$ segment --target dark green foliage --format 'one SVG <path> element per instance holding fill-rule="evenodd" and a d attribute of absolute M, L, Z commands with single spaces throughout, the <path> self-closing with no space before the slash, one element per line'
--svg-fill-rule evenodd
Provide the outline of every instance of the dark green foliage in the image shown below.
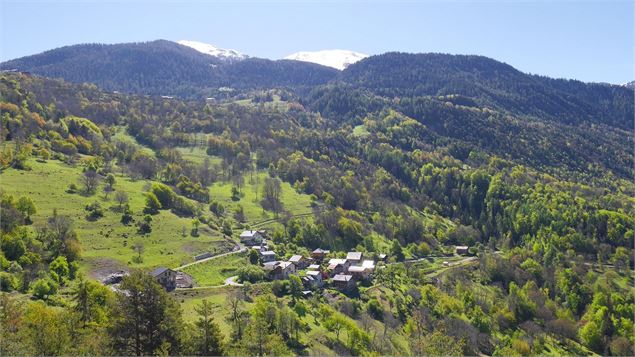
<path fill-rule="evenodd" d="M 100 203 L 98 202 L 93 202 L 85 207 L 85 211 L 87 211 L 87 215 L 86 218 L 91 221 L 94 221 L 102 217 L 103 217 L 104 213 L 103 208 L 102 208 Z"/>
<path fill-rule="evenodd" d="M 137 271 L 124 278 L 120 289 L 126 293 L 118 293 L 112 311 L 112 325 L 108 330 L 112 340 L 112 346 L 118 355 L 153 355 L 162 350 L 172 355 L 177 353 L 181 350 L 184 327 L 179 306 L 152 277 L 142 272 Z"/>
<path fill-rule="evenodd" d="M 479 106 L 502 108 L 511 112 L 538 117 L 545 117 L 570 124 L 588 120 L 624 129 L 631 128 L 633 114 L 632 91 L 624 87 L 595 84 L 588 84 L 571 80 L 560 80 L 525 74 L 506 64 L 481 56 L 473 56 L 438 54 L 410 54 L 393 52 L 371 57 L 349 66 L 342 74 L 342 79 L 356 87 L 368 89 L 377 94 L 390 97 L 439 96 L 441 100 L 468 107 Z"/>
<path fill-rule="evenodd" d="M 249 252 L 249 260 L 251 264 L 255 265 L 259 263 L 259 255 L 257 250 L 255 249 L 250 249 Z"/>
<path fill-rule="evenodd" d="M 325 83 L 337 75 L 338 70 L 310 63 L 284 60 L 276 61 L 253 58 L 236 62 L 226 62 L 173 42 L 161 40 L 151 42 L 108 45 L 92 44 L 69 46 L 2 63 L 0 69 L 18 69 L 54 78 L 63 78 L 68 81 L 77 83 L 92 82 L 107 90 L 157 95 L 174 95 L 203 98 L 218 94 L 218 87 L 228 86 L 240 88 L 254 88 L 288 86 L 307 86 Z"/>
<path fill-rule="evenodd" d="M 253 265 L 250 265 L 241 267 L 237 270 L 238 281 L 245 282 L 255 283 L 264 280 L 265 276 L 264 272 L 259 266 Z"/>
<path fill-rule="evenodd" d="M 195 323 L 196 329 L 193 338 L 193 351 L 195 355 L 206 356 L 219 356 L 223 355 L 223 337 L 218 326 L 213 317 L 214 313 L 211 305 L 207 300 L 203 300 L 200 306 L 195 309 L 198 314 L 198 318 Z"/>

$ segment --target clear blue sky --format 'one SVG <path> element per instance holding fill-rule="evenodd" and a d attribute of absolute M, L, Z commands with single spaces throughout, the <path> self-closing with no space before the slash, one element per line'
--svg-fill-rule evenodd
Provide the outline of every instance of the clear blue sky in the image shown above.
<path fill-rule="evenodd" d="M 249 55 L 276 59 L 297 51 L 339 48 L 374 54 L 392 51 L 480 54 L 506 62 L 525 72 L 589 81 L 619 83 L 634 80 L 634 1 L 587 1 L 547 0 L 521 1 L 505 0 L 493 1 L 332 1 L 185 1 L 137 0 L 100 2 L 96 1 L 0 0 L 2 4 L 0 61 L 15 58 L 66 45 L 91 42 L 111 43 L 154 40 L 159 38 L 171 40 L 190 39 L 238 50 Z"/>

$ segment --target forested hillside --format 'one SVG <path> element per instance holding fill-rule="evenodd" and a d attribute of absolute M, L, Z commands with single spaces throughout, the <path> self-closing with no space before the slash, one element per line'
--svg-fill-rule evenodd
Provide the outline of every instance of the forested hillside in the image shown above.
<path fill-rule="evenodd" d="M 220 85 L 243 89 L 205 101 L 107 92 L 92 84 L 76 84 L 19 73 L 0 74 L 2 216 L 0 354 L 63 355 L 95 354 L 272 355 L 430 355 L 633 354 L 633 261 L 635 201 L 630 144 L 632 137 L 633 90 L 549 79 L 521 73 L 508 66 L 482 57 L 390 54 L 363 59 L 339 74 L 323 67 L 289 61 L 245 60 L 224 68 Z M 304 295 L 304 271 L 280 280 L 269 278 L 255 250 L 242 250 L 238 238 L 243 229 L 267 229 L 270 247 L 283 260 L 295 255 L 309 256 L 315 248 L 330 249 L 331 257 L 344 258 L 349 250 L 365 254 L 379 265 L 373 276 L 344 291 L 333 283 Z M 198 286 L 166 293 L 147 272 L 162 265 L 189 274 Z M 111 75 L 104 63 L 98 82 L 108 89 L 154 92 L 177 77 L 153 77 L 146 87 L 135 87 L 136 80 L 101 83 Z M 114 292 L 99 282 L 112 269 L 130 272 Z M 193 256 L 203 253 L 226 255 L 197 264 Z M 182 91 L 197 88 L 201 76 L 195 74 Z M 68 70 L 74 81 L 85 81 L 82 69 Z M 200 56 L 177 47 L 196 67 Z M 52 59 L 43 59 L 32 68 L 45 68 Z"/>
<path fill-rule="evenodd" d="M 87 44 L 62 47 L 39 54 L 5 62 L 0 65 L 0 69 L 5 70 L 15 69 L 54 78 L 62 78 L 70 82 L 81 83 L 88 82 L 96 84 L 106 90 L 153 95 L 176 96 L 187 98 L 205 98 L 218 94 L 218 89 L 224 87 L 232 87 L 236 89 L 288 86 L 302 87 L 325 83 L 336 76 L 337 70 L 327 67 L 305 62 L 281 60 L 281 61 L 253 58 L 235 62 L 226 62 L 171 41 L 159 40 L 150 42 L 108 45 L 100 44 Z"/>

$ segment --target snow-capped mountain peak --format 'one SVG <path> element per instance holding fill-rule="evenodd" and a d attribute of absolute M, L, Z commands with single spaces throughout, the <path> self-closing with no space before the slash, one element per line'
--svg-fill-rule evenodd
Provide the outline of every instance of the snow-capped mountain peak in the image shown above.
<path fill-rule="evenodd" d="M 325 50 L 309 52 L 310 51 L 297 52 L 287 56 L 283 59 L 295 60 L 315 63 L 341 70 L 345 69 L 347 66 L 367 57 L 368 55 L 347 50 L 341 50 L 336 49 L 332 50 Z"/>
<path fill-rule="evenodd" d="M 230 49 L 225 49 L 216 47 L 210 44 L 200 42 L 196 41 L 185 40 L 181 40 L 176 43 L 189 47 L 190 47 L 202 53 L 222 59 L 227 60 L 242 60 L 248 58 L 248 56 L 237 51 Z"/>

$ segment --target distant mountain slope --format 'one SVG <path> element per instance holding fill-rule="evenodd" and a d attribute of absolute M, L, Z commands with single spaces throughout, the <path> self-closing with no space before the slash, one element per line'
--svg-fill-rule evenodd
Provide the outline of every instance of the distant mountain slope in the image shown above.
<path fill-rule="evenodd" d="M 214 77 L 213 67 L 221 64 L 220 60 L 203 54 L 190 48 L 168 41 L 158 40 L 150 42 L 108 45 L 98 44 L 86 44 L 62 47 L 34 55 L 2 63 L 0 69 L 17 69 L 49 77 L 60 78 L 73 82 L 89 82 L 94 83 L 105 89 L 160 95 L 175 94 L 173 90 L 174 86 L 200 87 Z"/>
<path fill-rule="evenodd" d="M 309 62 L 315 63 L 341 70 L 345 69 L 350 65 L 364 58 L 368 57 L 368 55 L 347 50 L 323 50 L 319 51 L 313 51 L 297 52 L 285 57 L 285 59 Z"/>
<path fill-rule="evenodd" d="M 180 96 L 186 98 L 199 98 L 208 96 L 220 87 L 251 88 L 288 86 L 301 87 L 326 83 L 336 77 L 338 70 L 310 63 L 284 60 L 276 61 L 254 58 L 250 58 L 239 61 L 226 61 L 172 41 L 158 40 L 150 42 L 108 45 L 92 44 L 68 46 L 13 60 L 0 64 L 0 69 L 5 70 L 17 69 L 48 77 L 59 78 L 78 83 L 91 82 L 105 89 L 142 94 Z"/>
<path fill-rule="evenodd" d="M 353 87 L 369 89 L 375 94 L 388 97 L 433 96 L 457 94 L 474 99 L 480 106 L 493 107 L 519 114 L 530 115 L 566 123 L 585 121 L 607 124 L 625 129 L 631 129 L 633 125 L 633 91 L 625 87 L 590 84 L 572 80 L 555 79 L 522 73 L 509 65 L 481 56 L 430 54 L 387 53 L 382 55 L 372 56 L 353 64 L 342 72 L 340 79 Z"/>
<path fill-rule="evenodd" d="M 404 98 L 451 96 L 454 104 L 509 113 L 529 120 L 537 118 L 564 124 L 604 124 L 625 130 L 633 130 L 633 90 L 624 86 L 585 83 L 571 80 L 553 79 L 521 72 L 511 66 L 486 57 L 429 53 L 423 54 L 390 53 L 368 57 L 351 64 L 343 71 L 309 62 L 294 60 L 273 60 L 249 58 L 238 61 L 226 61 L 200 51 L 205 49 L 199 46 L 198 50 L 169 41 L 159 40 L 150 42 L 109 45 L 79 45 L 60 48 L 0 64 L 2 70 L 15 69 L 49 77 L 57 77 L 73 82 L 91 82 L 107 90 L 152 95 L 165 95 L 199 99 L 216 95 L 220 86 L 246 90 L 281 87 L 290 88 L 305 98 L 308 103 L 328 103 L 327 107 L 316 106 L 312 109 L 325 110 L 334 115 L 364 115 L 370 108 L 359 103 L 373 101 L 374 108 L 385 106 L 385 102 L 399 101 Z M 309 91 L 320 92 L 320 86 L 341 86 L 342 92 L 336 100 L 321 100 L 314 95 L 307 98 Z M 325 95 L 333 95 L 333 91 L 327 90 Z"/>

